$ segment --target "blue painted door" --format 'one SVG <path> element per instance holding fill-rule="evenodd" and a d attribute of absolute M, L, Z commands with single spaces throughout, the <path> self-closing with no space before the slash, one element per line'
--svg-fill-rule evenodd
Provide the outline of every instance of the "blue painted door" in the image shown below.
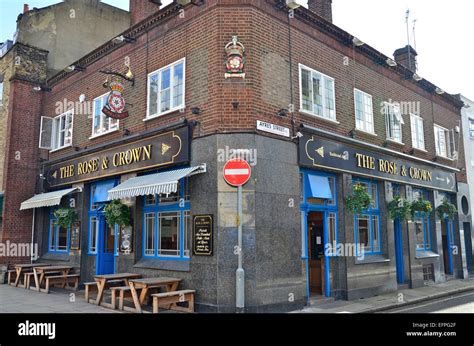
<path fill-rule="evenodd" d="M 395 250 L 396 260 L 396 264 L 397 282 L 402 285 L 405 281 L 404 274 L 404 265 L 403 250 L 403 246 L 402 229 L 400 220 L 396 219 L 394 222 Z"/>
<path fill-rule="evenodd" d="M 98 247 L 96 271 L 98 275 L 102 274 L 113 274 L 115 271 L 115 260 L 114 256 L 115 250 L 115 232 L 114 227 L 110 227 L 107 223 L 105 218 L 102 214 L 99 218 L 99 240 Z"/>
<path fill-rule="evenodd" d="M 453 274 L 453 247 L 454 241 L 453 222 L 446 218 L 444 222 L 445 222 L 446 232 L 446 243 L 447 241 L 446 247 L 448 263 L 446 274 Z"/>

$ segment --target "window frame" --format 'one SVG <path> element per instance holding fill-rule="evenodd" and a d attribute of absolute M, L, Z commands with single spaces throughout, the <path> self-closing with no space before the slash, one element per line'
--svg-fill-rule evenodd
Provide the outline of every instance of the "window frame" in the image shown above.
<path fill-rule="evenodd" d="M 66 249 L 58 249 L 60 227 L 56 224 L 53 223 L 58 220 L 54 215 L 54 210 L 56 209 L 51 208 L 50 210 L 48 230 L 48 253 L 69 253 L 70 247 L 70 226 L 66 230 Z M 52 244 L 53 236 L 54 232 L 54 244 Z M 53 231 L 53 224 L 55 229 Z"/>
<path fill-rule="evenodd" d="M 435 151 L 437 156 L 445 158 L 450 159 L 452 158 L 452 154 L 451 149 L 452 151 L 450 140 L 450 131 L 446 128 L 437 124 L 434 124 L 433 127 L 434 127 L 435 147 Z M 440 150 L 440 139 L 438 134 L 440 131 L 444 132 L 445 152 L 446 152 L 445 156 Z"/>
<path fill-rule="evenodd" d="M 49 152 L 53 152 L 61 150 L 65 148 L 72 147 L 73 140 L 74 120 L 74 111 L 75 110 L 71 109 L 53 118 L 52 131 L 52 148 Z M 67 135 L 67 130 L 66 125 L 68 116 L 70 119 L 70 125 L 71 123 L 70 133 L 69 144 L 66 145 L 58 146 L 60 139 L 61 132 L 64 133 L 64 144 L 66 141 Z M 64 130 L 61 130 L 61 122 L 63 121 L 65 122 L 65 126 Z M 64 120 L 61 119 L 64 118 Z"/>
<path fill-rule="evenodd" d="M 369 240 L 370 250 L 366 250 L 364 247 L 363 254 L 366 255 L 379 255 L 384 253 L 382 248 L 383 244 L 382 239 L 381 220 L 381 216 L 379 198 L 380 200 L 378 182 L 375 180 L 370 180 L 357 178 L 353 178 L 353 185 L 360 184 L 366 184 L 370 192 L 374 186 L 375 188 L 375 195 L 376 197 L 374 201 L 375 203 L 361 213 L 359 214 L 354 214 L 354 234 L 357 252 L 357 256 L 359 257 L 361 253 L 360 245 L 359 240 L 359 217 L 368 217 L 368 224 Z M 377 219 L 377 234 L 376 238 L 378 243 L 376 247 L 374 245 L 373 238 L 374 240 L 373 219 L 375 216 Z M 373 249 L 379 247 L 377 251 Z"/>
<path fill-rule="evenodd" d="M 299 86 L 300 112 L 328 121 L 336 123 L 340 123 L 337 120 L 336 93 L 336 87 L 335 78 L 329 76 L 323 73 L 302 64 L 299 64 Z M 311 76 L 311 81 L 313 78 L 313 73 L 321 75 L 321 102 L 322 114 L 318 114 L 314 111 L 314 94 L 312 91 L 312 99 L 311 103 L 313 104 L 312 110 L 311 111 L 303 109 L 303 70 L 307 70 Z M 334 106 L 334 117 L 328 116 L 327 113 L 327 100 L 328 96 L 326 93 L 326 89 L 325 85 L 327 79 L 332 82 L 332 99 Z"/>
<path fill-rule="evenodd" d="M 365 92 L 359 89 L 354 88 L 354 102 L 355 124 L 355 129 L 361 131 L 366 132 L 371 134 L 375 134 L 375 130 L 373 104 L 373 99 L 372 95 Z M 363 108 L 362 111 L 364 120 L 362 120 L 363 124 L 363 128 L 358 127 L 358 109 L 357 94 L 361 94 L 362 98 L 362 104 Z M 369 114 L 366 113 L 367 99 L 370 100 L 370 106 L 371 113 Z M 372 129 L 369 129 L 367 125 L 370 123 Z M 367 120 L 370 116 L 370 122 Z"/>
<path fill-rule="evenodd" d="M 404 122 L 400 107 L 395 104 L 384 101 L 384 105 L 383 108 L 385 113 L 386 135 L 386 140 L 397 143 L 403 144 L 403 128 Z M 398 109 L 399 117 L 400 115 L 400 120 L 398 121 L 399 125 L 400 132 L 400 136 L 399 140 L 394 137 L 393 134 L 394 131 L 392 127 L 392 118 L 394 122 L 396 120 L 395 109 Z M 390 111 L 391 108 L 394 111 Z"/>
<path fill-rule="evenodd" d="M 97 97 L 93 99 L 93 103 L 92 126 L 92 136 L 88 139 L 92 139 L 118 131 L 120 128 L 120 120 L 111 118 L 106 116 L 102 111 L 103 107 L 105 106 L 104 99 L 110 95 L 110 91 Z M 100 100 L 100 124 L 99 128 L 103 130 L 104 124 L 103 120 L 106 119 L 109 123 L 109 129 L 106 131 L 102 131 L 95 133 L 96 105 L 96 100 Z M 116 125 L 112 129 L 112 122 L 116 121 Z"/>
<path fill-rule="evenodd" d="M 416 212 L 414 218 L 413 223 L 421 222 L 423 235 L 423 247 L 419 248 L 418 245 L 418 240 L 415 232 L 415 249 L 415 251 L 432 251 L 433 247 L 433 241 L 431 233 L 431 228 L 430 223 L 431 213 L 421 212 Z M 419 194 L 419 198 L 427 199 L 427 190 L 417 188 L 412 190 L 413 199 L 415 200 L 415 194 Z M 427 241 L 427 237 L 429 241 L 429 247 Z M 415 226 L 415 230 L 416 232 L 416 224 Z"/>
<path fill-rule="evenodd" d="M 142 258 L 148 259 L 190 261 L 192 249 L 192 244 L 186 244 L 187 241 L 192 238 L 191 229 L 187 229 L 187 221 L 190 221 L 191 215 L 190 201 L 186 199 L 186 187 L 187 183 L 185 177 L 179 181 L 179 199 L 175 202 L 160 202 L 159 196 L 155 196 L 154 203 L 147 203 L 146 201 L 149 196 L 143 196 L 142 221 Z M 159 246 L 161 239 L 160 220 L 162 213 L 175 213 L 179 216 L 178 245 L 177 255 L 162 254 Z M 147 249 L 147 239 L 148 231 L 146 221 L 146 215 L 154 215 L 153 243 L 154 249 Z M 147 253 L 147 250 L 152 250 L 154 254 Z"/>
<path fill-rule="evenodd" d="M 410 123 L 412 142 L 412 147 L 418 150 L 421 150 L 426 151 L 426 145 L 424 133 L 424 120 L 421 116 L 411 113 L 410 116 Z M 420 122 L 421 124 L 421 133 L 420 130 Z M 421 134 L 422 138 L 420 140 L 420 136 Z M 415 139 L 414 135 L 415 133 L 416 137 Z M 422 143 L 422 146 L 419 144 Z"/>
<path fill-rule="evenodd" d="M 183 58 L 176 61 L 154 71 L 153 71 L 147 75 L 147 106 L 146 115 L 144 121 L 157 118 L 167 114 L 185 109 L 186 105 L 186 58 Z M 175 67 L 182 63 L 183 65 L 183 83 L 182 104 L 178 106 L 173 107 L 174 92 L 173 91 L 174 87 L 173 85 L 174 79 L 174 75 Z M 161 82 L 162 72 L 170 68 L 170 109 L 162 112 L 161 109 L 161 95 L 162 91 L 161 86 Z M 155 75 L 159 76 L 157 80 L 158 85 L 156 101 L 157 107 L 157 112 L 154 114 L 150 114 L 150 108 L 151 86 L 150 88 L 151 78 Z"/>
<path fill-rule="evenodd" d="M 470 139 L 474 139 L 474 119 L 470 118 L 468 118 L 469 133 Z"/>

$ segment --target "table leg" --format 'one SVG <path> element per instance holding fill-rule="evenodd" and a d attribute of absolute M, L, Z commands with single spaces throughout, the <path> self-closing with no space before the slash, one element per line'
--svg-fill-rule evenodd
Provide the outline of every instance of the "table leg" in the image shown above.
<path fill-rule="evenodd" d="M 16 287 L 18 287 L 20 277 L 22 270 L 22 268 L 15 268 L 16 272 L 16 277 L 14 285 Z"/>
<path fill-rule="evenodd" d="M 166 288 L 167 292 L 172 292 L 177 290 L 179 283 L 180 282 L 176 282 L 168 284 L 167 283 Z M 173 304 L 169 304 L 167 308 L 168 310 L 172 310 L 178 305 L 175 303 L 171 303 Z"/>
<path fill-rule="evenodd" d="M 139 299 L 133 282 L 129 282 L 129 284 L 132 296 L 136 310 L 137 313 L 142 313 L 142 311 Z"/>
<path fill-rule="evenodd" d="M 106 279 L 100 279 L 97 284 L 98 286 L 98 291 L 95 305 L 100 305 L 103 297 L 103 292 L 105 287 L 106 281 Z"/>
<path fill-rule="evenodd" d="M 41 291 L 41 286 L 44 280 L 45 276 L 45 272 L 42 270 L 40 274 L 39 281 L 38 291 Z"/>
<path fill-rule="evenodd" d="M 64 278 L 61 288 L 64 289 L 65 289 L 67 282 L 67 280 L 65 276 L 67 276 L 69 273 L 70 269 L 65 269 L 62 273 L 62 274 L 64 277 Z"/>
<path fill-rule="evenodd" d="M 33 268 L 33 269 L 34 276 L 36 289 L 39 293 L 40 289 L 40 285 L 38 275 L 38 273 L 36 269 L 37 268 Z"/>
<path fill-rule="evenodd" d="M 143 304 L 144 304 L 145 300 L 146 299 L 149 288 L 146 286 L 142 288 L 142 291 L 140 295 L 140 303 Z"/>

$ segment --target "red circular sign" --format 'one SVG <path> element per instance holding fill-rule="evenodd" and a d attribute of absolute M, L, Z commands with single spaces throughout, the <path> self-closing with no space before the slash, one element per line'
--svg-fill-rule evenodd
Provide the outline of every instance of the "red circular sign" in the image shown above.
<path fill-rule="evenodd" d="M 234 159 L 228 161 L 225 165 L 223 170 L 224 174 L 224 179 L 228 184 L 236 187 L 241 186 L 247 183 L 250 178 L 251 174 L 251 169 L 249 164 L 244 160 L 238 159 Z"/>

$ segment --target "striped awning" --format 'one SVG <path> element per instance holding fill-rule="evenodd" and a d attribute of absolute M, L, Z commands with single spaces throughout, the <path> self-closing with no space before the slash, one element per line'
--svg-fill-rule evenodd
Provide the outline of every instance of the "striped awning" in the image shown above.
<path fill-rule="evenodd" d="M 206 166 L 204 163 L 203 165 L 148 175 L 132 178 L 115 187 L 108 192 L 108 199 L 111 200 L 132 197 L 159 194 L 168 194 L 175 193 L 178 188 L 179 179 L 197 174 L 206 172 Z"/>
<path fill-rule="evenodd" d="M 22 203 L 21 204 L 20 210 L 24 210 L 43 207 L 55 206 L 60 204 L 63 197 L 74 192 L 82 190 L 79 188 L 71 188 L 68 189 L 57 191 L 46 193 L 38 194 Z"/>

